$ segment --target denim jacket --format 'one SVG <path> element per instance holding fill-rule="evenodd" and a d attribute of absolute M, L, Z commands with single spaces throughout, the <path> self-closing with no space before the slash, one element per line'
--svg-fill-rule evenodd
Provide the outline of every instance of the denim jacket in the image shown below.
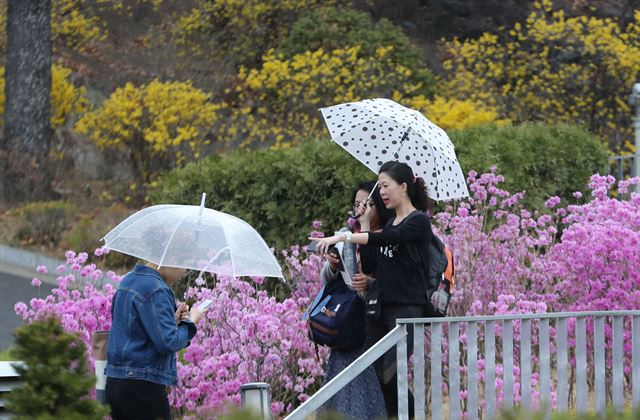
<path fill-rule="evenodd" d="M 105 375 L 114 378 L 144 380 L 165 385 L 177 385 L 176 351 L 188 346 L 190 340 L 196 333 L 195 323 L 182 320 L 178 326 L 175 320 L 176 302 L 172 291 L 157 271 L 144 265 L 137 265 L 122 280 L 114 296 L 111 309 L 112 317 L 112 325 L 109 337 Z"/>

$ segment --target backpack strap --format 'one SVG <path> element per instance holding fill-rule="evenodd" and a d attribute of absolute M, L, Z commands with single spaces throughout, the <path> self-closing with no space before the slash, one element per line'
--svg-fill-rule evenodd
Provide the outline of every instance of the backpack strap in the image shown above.
<path fill-rule="evenodd" d="M 453 292 L 455 281 L 455 271 L 454 260 L 453 255 L 450 249 L 445 245 L 444 251 L 447 258 L 447 266 L 444 275 L 445 279 L 449 281 L 450 285 L 449 288 L 451 293 Z"/>

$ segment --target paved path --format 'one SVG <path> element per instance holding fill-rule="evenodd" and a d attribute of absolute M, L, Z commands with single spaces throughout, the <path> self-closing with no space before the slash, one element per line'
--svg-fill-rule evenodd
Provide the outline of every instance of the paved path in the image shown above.
<path fill-rule="evenodd" d="M 14 312 L 14 304 L 20 301 L 27 303 L 33 298 L 38 297 L 38 289 L 31 285 L 32 278 L 36 276 L 42 280 L 40 288 L 40 296 L 43 297 L 48 295 L 56 284 L 55 279 L 56 267 L 61 261 L 26 251 L 13 248 L 0 244 L 0 351 L 4 350 L 14 342 L 12 332 L 17 326 L 22 325 L 22 321 Z M 45 265 L 49 271 L 50 275 L 39 275 L 35 269 L 40 265 Z"/>
<path fill-rule="evenodd" d="M 0 272 L 0 352 L 13 344 L 13 340 L 12 332 L 17 326 L 22 325 L 22 321 L 15 313 L 13 309 L 14 305 L 19 301 L 23 301 L 28 304 L 31 298 L 38 297 L 38 289 L 31 285 L 31 277 L 27 278 L 20 276 L 3 272 Z M 50 293 L 54 286 L 52 284 L 43 282 L 40 288 L 40 296 L 44 297 Z"/>

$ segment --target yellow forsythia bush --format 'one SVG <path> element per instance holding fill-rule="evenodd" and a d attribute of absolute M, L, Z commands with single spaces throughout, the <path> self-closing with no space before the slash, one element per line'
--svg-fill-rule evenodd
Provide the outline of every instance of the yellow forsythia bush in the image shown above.
<path fill-rule="evenodd" d="M 262 67 L 255 69 L 240 68 L 238 77 L 240 81 L 235 90 L 236 98 L 229 103 L 230 124 L 220 136 L 225 139 L 239 141 L 245 146 L 253 144 L 264 144 L 276 147 L 287 147 L 305 138 L 319 137 L 325 134 L 317 108 L 339 103 L 375 97 L 407 98 L 422 94 L 425 86 L 410 81 L 411 70 L 390 59 L 391 47 L 379 47 L 373 56 L 362 56 L 359 46 L 329 51 L 321 49 L 294 55 L 290 58 L 279 56 L 271 49 L 263 58 Z"/>
<path fill-rule="evenodd" d="M 168 169 L 187 160 L 199 159 L 203 148 L 211 143 L 208 134 L 214 127 L 219 118 L 218 112 L 224 105 L 210 103 L 210 95 L 184 82 L 163 82 L 155 80 L 147 84 L 137 87 L 130 83 L 118 89 L 96 110 L 87 113 L 76 123 L 76 131 L 87 134 L 98 147 L 119 149 L 126 151 L 131 159 L 137 181 L 144 184 L 152 180 L 160 169 Z"/>
<path fill-rule="evenodd" d="M 317 8 L 335 5 L 336 0 L 196 0 L 192 9 L 179 18 L 173 30 L 179 44 L 186 48 L 185 52 L 192 54 L 208 54 L 212 47 L 217 51 L 227 55 L 227 60 L 243 63 L 253 62 L 281 39 L 298 17 Z M 213 46 L 206 44 L 213 41 Z"/>
<path fill-rule="evenodd" d="M 103 41 L 106 37 L 106 31 L 102 23 L 99 18 L 91 13 L 87 13 L 87 0 L 52 0 L 52 10 L 51 29 L 54 39 L 60 39 L 68 46 L 83 51 L 87 44 L 97 41 Z"/>
<path fill-rule="evenodd" d="M 481 102 L 468 99 L 462 100 L 445 98 L 441 96 L 436 96 L 432 101 L 422 96 L 417 96 L 410 98 L 392 98 L 406 106 L 421 111 L 427 118 L 445 130 L 470 128 L 477 127 L 489 124 L 495 124 L 499 126 L 504 126 L 509 124 L 509 120 L 499 118 L 499 111 L 493 106 Z"/>
<path fill-rule="evenodd" d="M 59 41 L 68 47 L 80 51 L 85 51 L 90 44 L 105 40 L 107 35 L 107 27 L 101 16 L 104 11 L 120 13 L 125 12 L 131 15 L 134 5 L 142 3 L 148 3 L 157 9 L 164 0 L 51 0 L 51 33 L 54 41 Z M 5 53 L 6 44 L 6 26 L 7 0 L 0 0 L 0 52 Z"/>
<path fill-rule="evenodd" d="M 453 100 L 440 97 L 430 100 L 424 94 L 431 88 L 411 80 L 412 70 L 392 60 L 392 47 L 380 46 L 372 56 L 363 55 L 359 46 L 329 51 L 321 49 L 294 55 L 290 58 L 278 55 L 272 50 L 263 57 L 262 67 L 255 69 L 240 68 L 238 77 L 240 81 L 235 90 L 236 98 L 228 103 L 229 123 L 218 137 L 239 142 L 244 146 L 262 144 L 277 148 L 285 148 L 308 138 L 318 138 L 327 135 L 317 108 L 368 98 L 386 97 L 422 112 L 445 129 L 472 127 L 490 123 L 505 124 L 506 120 L 499 120 L 499 111 L 494 107 L 479 101 L 469 100 Z"/>
<path fill-rule="evenodd" d="M 86 91 L 84 87 L 78 87 L 73 84 L 71 80 L 71 70 L 55 63 L 52 67 L 51 106 L 51 110 L 50 121 L 52 128 L 57 128 L 64 124 L 71 114 L 84 112 L 87 107 L 87 103 L 85 95 Z M 5 68 L 0 66 L 0 115 L 4 115 L 5 109 Z M 4 124 L 4 119 L 0 117 L 0 125 Z"/>
<path fill-rule="evenodd" d="M 63 125 L 71 114 L 78 114 L 86 111 L 88 105 L 86 97 L 86 89 L 83 87 L 77 87 L 70 81 L 72 73 L 70 69 L 57 65 L 53 65 L 52 70 L 52 77 L 51 98 L 52 106 L 50 120 L 53 128 Z"/>
<path fill-rule="evenodd" d="M 627 100 L 632 83 L 640 79 L 640 9 L 635 12 L 635 20 L 624 29 L 616 19 L 581 16 L 567 17 L 563 11 L 553 9 L 551 0 L 535 2 L 534 9 L 524 24 L 517 23 L 499 36 L 487 32 L 479 38 L 462 42 L 454 39 L 448 45 L 444 67 L 446 71 L 440 86 L 440 93 L 448 97 L 473 100 L 499 109 L 500 117 L 516 121 L 538 120 L 587 124 L 594 133 L 612 141 L 611 147 L 620 147 L 621 141 L 631 136 L 630 110 Z"/>

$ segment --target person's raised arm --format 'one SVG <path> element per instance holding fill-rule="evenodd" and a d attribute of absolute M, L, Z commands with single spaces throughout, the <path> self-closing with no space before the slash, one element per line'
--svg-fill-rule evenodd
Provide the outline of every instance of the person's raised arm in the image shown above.
<path fill-rule="evenodd" d="M 413 213 L 407 217 L 404 221 L 392 229 L 388 229 L 381 232 L 370 232 L 368 242 L 369 245 L 380 246 L 397 244 L 402 242 L 419 240 L 428 237 L 431 231 L 430 223 L 427 216 L 422 213 Z"/>
<path fill-rule="evenodd" d="M 189 341 L 196 334 L 196 327 L 194 323 L 190 321 L 183 321 L 176 325 L 175 313 L 173 309 L 175 300 L 168 289 L 160 289 L 149 297 L 148 301 L 136 303 L 136 308 L 146 331 L 150 338 L 157 352 L 161 354 L 167 354 L 175 352 L 186 347 Z"/>
<path fill-rule="evenodd" d="M 381 232 L 364 232 L 351 234 L 348 232 L 341 233 L 327 238 L 308 238 L 318 242 L 317 247 L 317 252 L 321 254 L 326 253 L 329 247 L 339 242 L 349 242 L 361 245 L 370 245 L 379 246 L 395 244 L 407 241 L 411 241 L 423 238 L 427 238 L 431 230 L 429 221 L 426 215 L 420 213 L 409 215 L 403 222 L 391 229 L 385 230 Z"/>

